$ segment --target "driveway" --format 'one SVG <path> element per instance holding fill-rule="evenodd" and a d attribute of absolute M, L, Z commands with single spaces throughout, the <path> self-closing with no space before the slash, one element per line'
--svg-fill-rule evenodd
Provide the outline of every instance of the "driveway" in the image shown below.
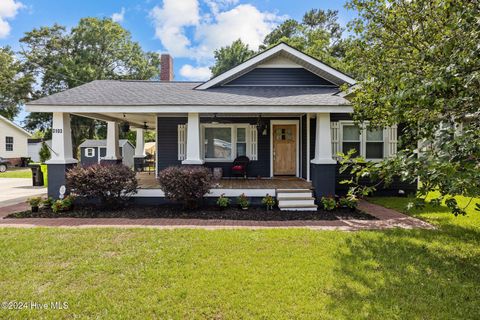
<path fill-rule="evenodd" d="M 0 207 L 3 207 L 23 202 L 27 200 L 28 198 L 36 196 L 46 196 L 47 191 L 47 187 L 32 187 L 32 179 L 28 178 L 0 178 Z"/>

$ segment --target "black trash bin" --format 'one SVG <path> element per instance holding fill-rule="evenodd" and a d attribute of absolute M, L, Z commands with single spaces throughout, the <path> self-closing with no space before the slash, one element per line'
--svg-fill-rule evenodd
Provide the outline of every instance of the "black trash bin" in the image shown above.
<path fill-rule="evenodd" d="M 33 165 L 29 165 L 32 171 L 32 178 L 33 186 L 44 186 L 44 180 L 43 173 L 41 169 L 41 166 L 37 164 Z"/>
<path fill-rule="evenodd" d="M 21 165 L 19 166 L 23 167 L 27 167 L 29 163 L 31 160 L 31 158 L 27 157 L 21 157 Z"/>

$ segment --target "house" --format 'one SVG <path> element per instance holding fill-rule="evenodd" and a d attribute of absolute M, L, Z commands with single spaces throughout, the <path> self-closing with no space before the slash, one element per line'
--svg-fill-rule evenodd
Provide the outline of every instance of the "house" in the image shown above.
<path fill-rule="evenodd" d="M 11 165 L 19 166 L 18 165 L 22 164 L 22 158 L 28 158 L 28 144 L 27 140 L 31 137 L 31 134 L 13 122 L 4 117 L 0 115 L 0 157 L 7 159 Z"/>
<path fill-rule="evenodd" d="M 102 159 L 106 156 L 107 148 L 107 140 L 86 140 L 79 146 L 80 152 L 80 163 L 84 166 L 100 163 Z M 123 164 L 132 168 L 134 164 L 133 158 L 135 153 L 135 148 L 128 140 L 120 139 L 118 144 L 119 148 L 119 153 L 121 157 Z"/>
<path fill-rule="evenodd" d="M 233 197 L 243 193 L 256 199 L 268 193 L 276 195 L 284 209 L 311 209 L 318 198 L 346 192 L 347 186 L 339 184 L 345 177 L 339 173 L 337 152 L 355 149 L 370 161 L 377 161 L 397 153 L 398 126 L 375 130 L 356 126 L 352 120 L 353 108 L 348 99 L 350 93 L 341 91 L 342 86 L 352 87 L 356 83 L 353 78 L 285 44 L 281 43 L 253 57 L 228 71 L 205 82 L 189 82 L 173 81 L 171 56 L 162 55 L 161 81 L 96 81 L 28 103 L 27 110 L 33 112 L 53 112 L 53 147 L 57 152 L 50 162 L 51 170 L 59 171 L 57 180 L 49 182 L 49 194 L 55 196 L 59 187 L 64 184 L 64 171 L 77 163 L 71 153 L 70 121 L 69 113 L 105 121 L 108 129 L 105 161 L 117 161 L 121 158 L 118 149 L 118 122 L 126 121 L 137 130 L 135 160 L 144 158 L 143 127 L 156 129 L 156 173 L 169 166 L 186 165 L 200 165 L 223 171 L 224 178 L 206 197 L 216 197 L 222 194 Z M 153 181 L 146 182 L 140 177 L 141 188 L 136 196 L 138 201 L 162 201 L 163 193 Z M 251 160 L 247 173 L 250 180 L 230 180 L 232 160 L 245 154 Z M 397 182 L 381 192 L 388 195 L 415 190 L 415 186 Z"/>
<path fill-rule="evenodd" d="M 52 142 L 51 140 L 37 139 L 28 139 L 28 157 L 34 162 L 40 162 L 40 156 L 39 154 L 43 144 L 45 142 L 51 150 Z"/>

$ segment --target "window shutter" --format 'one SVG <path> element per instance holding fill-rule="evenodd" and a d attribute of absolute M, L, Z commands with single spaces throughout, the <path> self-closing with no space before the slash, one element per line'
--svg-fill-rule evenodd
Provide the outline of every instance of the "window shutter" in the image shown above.
<path fill-rule="evenodd" d="M 186 159 L 186 143 L 187 137 L 186 139 L 187 130 L 187 126 L 186 124 L 184 125 L 178 125 L 178 160 L 182 161 Z"/>
<path fill-rule="evenodd" d="M 331 122 L 331 129 L 332 149 L 332 155 L 334 159 L 338 158 L 337 154 L 340 150 L 339 149 L 339 122 Z"/>
<path fill-rule="evenodd" d="M 397 125 L 392 125 L 386 129 L 387 131 L 387 155 L 385 156 L 389 157 L 394 155 L 397 153 L 398 139 L 397 129 Z"/>
<path fill-rule="evenodd" d="M 250 141 L 247 154 L 250 160 L 254 161 L 258 160 L 258 151 L 257 153 L 258 147 L 258 133 L 256 125 L 250 125 L 249 128 L 249 137 Z"/>

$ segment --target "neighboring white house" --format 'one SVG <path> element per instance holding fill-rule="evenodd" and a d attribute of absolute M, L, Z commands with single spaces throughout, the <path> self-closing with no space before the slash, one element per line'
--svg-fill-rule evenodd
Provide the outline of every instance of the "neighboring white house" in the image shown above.
<path fill-rule="evenodd" d="M 12 165 L 20 165 L 22 157 L 28 157 L 28 140 L 31 136 L 31 134 L 13 122 L 2 116 L 0 116 L 0 157 L 4 158 L 9 160 Z"/>
<path fill-rule="evenodd" d="M 80 152 L 80 163 L 85 166 L 88 166 L 93 164 L 100 163 L 102 159 L 106 156 L 107 148 L 107 140 L 86 140 L 79 146 Z M 119 152 L 122 158 L 122 163 L 129 167 L 133 167 L 134 163 L 135 148 L 128 140 L 120 139 L 118 144 L 119 148 Z"/>

